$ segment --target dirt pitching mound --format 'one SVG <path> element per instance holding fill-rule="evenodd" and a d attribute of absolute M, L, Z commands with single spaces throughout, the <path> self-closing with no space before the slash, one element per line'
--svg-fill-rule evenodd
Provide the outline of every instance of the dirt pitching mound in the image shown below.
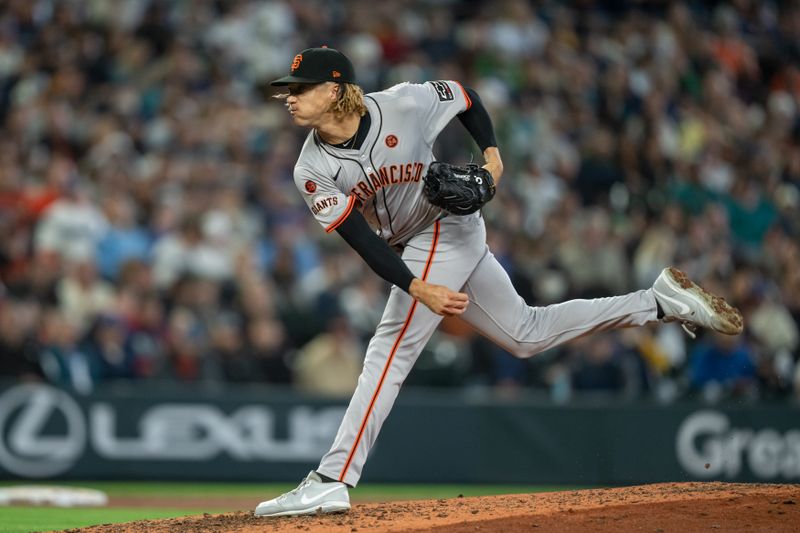
<path fill-rule="evenodd" d="M 500 531 L 506 532 L 529 531 L 579 531 L 612 532 L 627 531 L 678 532 L 708 530 L 789 532 L 796 531 L 800 520 L 800 485 L 733 484 L 715 483 L 669 483 L 620 488 L 432 500 L 355 504 L 348 514 L 284 518 L 255 518 L 251 510 L 215 515 L 205 514 L 165 520 L 140 521 L 123 524 L 96 526 L 75 531 L 98 533 L 181 532 L 269 532 L 273 533 L 292 532 L 416 532 L 420 531 L 449 532 Z"/>

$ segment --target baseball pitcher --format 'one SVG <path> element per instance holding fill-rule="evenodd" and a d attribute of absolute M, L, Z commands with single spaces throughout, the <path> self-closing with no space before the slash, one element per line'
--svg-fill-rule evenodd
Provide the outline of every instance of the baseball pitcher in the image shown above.
<path fill-rule="evenodd" d="M 296 489 L 256 506 L 256 516 L 277 516 L 348 511 L 350 507 L 348 489 L 357 484 L 370 451 L 408 373 L 443 315 L 457 315 L 517 357 L 528 357 L 569 340 L 598 331 L 646 324 L 655 321 L 679 321 L 690 334 L 698 326 L 733 335 L 742 332 L 742 315 L 722 299 L 698 287 L 676 268 L 665 268 L 652 288 L 625 295 L 591 300 L 575 300 L 544 307 L 531 307 L 517 294 L 509 278 L 487 246 L 485 225 L 478 209 L 493 196 L 504 170 L 490 118 L 477 92 L 454 81 L 431 81 L 421 84 L 402 83 L 380 92 L 364 95 L 356 81 L 352 63 L 339 51 L 325 47 L 302 50 L 293 60 L 290 74 L 271 83 L 286 87 L 285 104 L 295 124 L 310 129 L 294 169 L 294 181 L 310 211 L 327 233 L 337 232 L 379 276 L 393 284 L 386 308 L 367 349 L 362 373 L 330 451 Z M 435 161 L 432 148 L 439 133 L 456 116 L 483 152 L 485 165 L 458 167 Z"/>

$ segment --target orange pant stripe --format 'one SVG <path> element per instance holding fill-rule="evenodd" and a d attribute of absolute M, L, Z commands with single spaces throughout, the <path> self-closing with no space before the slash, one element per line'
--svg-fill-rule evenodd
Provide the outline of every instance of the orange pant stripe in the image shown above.
<path fill-rule="evenodd" d="M 368 408 L 364 416 L 357 436 L 349 454 L 346 462 L 338 479 L 343 482 L 366 426 L 368 420 L 381 389 L 396 352 L 411 322 L 418 302 L 414 299 L 403 326 L 391 350 L 379 381 Z M 421 280 L 426 280 L 432 264 L 438 242 L 440 225 L 439 220 L 434 223 L 434 233 L 431 247 L 424 271 Z"/>

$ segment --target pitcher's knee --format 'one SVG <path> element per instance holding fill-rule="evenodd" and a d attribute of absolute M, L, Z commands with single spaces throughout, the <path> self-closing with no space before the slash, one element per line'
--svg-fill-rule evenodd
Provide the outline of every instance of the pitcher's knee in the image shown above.
<path fill-rule="evenodd" d="M 514 342 L 514 343 L 509 346 L 504 347 L 514 356 L 522 359 L 529 358 L 541 351 L 536 344 Z"/>

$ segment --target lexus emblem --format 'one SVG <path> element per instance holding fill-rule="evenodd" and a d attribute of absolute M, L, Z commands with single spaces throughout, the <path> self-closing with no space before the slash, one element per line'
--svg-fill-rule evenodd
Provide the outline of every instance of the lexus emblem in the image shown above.
<path fill-rule="evenodd" d="M 63 473 L 72 467 L 84 451 L 87 438 L 86 421 L 83 413 L 76 401 L 63 391 L 45 385 L 25 384 L 8 389 L 0 398 L 0 465 L 12 473 L 26 477 L 48 477 Z"/>

